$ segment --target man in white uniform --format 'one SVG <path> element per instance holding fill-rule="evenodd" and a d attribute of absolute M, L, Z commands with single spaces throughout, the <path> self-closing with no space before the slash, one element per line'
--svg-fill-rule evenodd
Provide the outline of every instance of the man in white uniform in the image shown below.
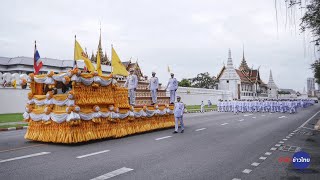
<path fill-rule="evenodd" d="M 174 104 L 175 100 L 176 91 L 178 88 L 178 81 L 177 81 L 175 77 L 174 79 L 174 74 L 172 73 L 171 72 L 171 77 L 168 82 L 166 89 L 168 89 L 169 86 L 170 96 L 170 104 Z"/>
<path fill-rule="evenodd" d="M 178 128 L 179 122 L 180 120 L 181 129 L 181 133 L 185 132 L 184 131 L 183 115 L 184 111 L 184 105 L 181 101 L 180 103 L 181 98 L 178 95 L 177 100 L 177 101 L 174 106 L 174 110 L 175 124 L 175 131 L 172 133 L 178 133 Z"/>
<path fill-rule="evenodd" d="M 156 73 L 154 72 L 152 72 L 152 77 L 150 79 L 148 88 L 150 89 L 151 93 L 152 100 L 152 104 L 150 105 L 153 105 L 157 103 L 157 93 L 159 85 L 159 82 L 157 77 L 155 77 Z"/>
<path fill-rule="evenodd" d="M 138 79 L 136 75 L 134 73 L 134 69 L 131 68 L 129 71 L 130 73 L 126 80 L 125 85 L 124 83 L 124 87 L 127 87 L 128 89 L 129 96 L 130 100 L 130 105 L 133 105 L 134 107 L 135 103 L 136 94 L 136 90 L 138 83 Z"/>

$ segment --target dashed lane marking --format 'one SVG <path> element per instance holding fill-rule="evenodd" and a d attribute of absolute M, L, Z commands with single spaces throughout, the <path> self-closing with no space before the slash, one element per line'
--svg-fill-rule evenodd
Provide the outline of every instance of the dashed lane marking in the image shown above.
<path fill-rule="evenodd" d="M 289 139 L 283 139 L 283 141 L 287 141 Z"/>
<path fill-rule="evenodd" d="M 260 163 L 255 162 L 251 164 L 251 165 L 256 167 L 260 165 Z"/>
<path fill-rule="evenodd" d="M 258 159 L 262 160 L 266 160 L 268 158 L 266 157 L 261 157 Z"/>
<path fill-rule="evenodd" d="M 13 158 L 2 160 L 0 160 L 0 163 L 8 162 L 11 161 L 23 159 L 33 157 L 44 155 L 50 154 L 52 152 L 40 152 L 42 153 L 38 153 L 22 156 Z"/>
<path fill-rule="evenodd" d="M 120 175 L 131 171 L 134 169 L 123 167 L 121 168 L 116 170 L 105 174 L 95 178 L 91 179 L 92 180 L 104 180 Z"/>
<path fill-rule="evenodd" d="M 111 150 L 103 150 L 105 151 L 101 151 L 88 154 L 80 156 L 75 157 L 79 159 L 83 158 L 95 155 L 108 152 Z"/>
<path fill-rule="evenodd" d="M 237 120 L 241 122 L 242 121 L 244 121 L 244 119 L 239 119 L 241 120 Z"/>
<path fill-rule="evenodd" d="M 224 124 L 220 124 L 223 126 L 229 124 L 227 123 L 222 123 Z"/>
<path fill-rule="evenodd" d="M 248 174 L 252 172 L 252 170 L 250 169 L 246 169 L 242 171 L 243 173 Z"/>
<path fill-rule="evenodd" d="M 270 152 L 266 152 L 265 155 L 269 156 L 273 153 Z"/>
<path fill-rule="evenodd" d="M 252 117 L 254 119 L 257 117 Z"/>
<path fill-rule="evenodd" d="M 285 143 L 283 141 L 279 141 L 280 145 L 281 144 Z"/>
<path fill-rule="evenodd" d="M 281 144 L 277 144 L 274 146 L 279 147 L 281 146 Z"/>
<path fill-rule="evenodd" d="M 292 136 L 286 136 L 287 140 L 288 139 Z"/>
<path fill-rule="evenodd" d="M 276 150 L 278 149 L 274 147 L 273 147 L 269 150 L 275 151 Z"/>
<path fill-rule="evenodd" d="M 199 129 L 194 130 L 196 131 L 201 131 L 207 129 L 205 128 L 201 128 Z"/>
<path fill-rule="evenodd" d="M 164 136 L 166 137 L 161 137 L 154 140 L 160 140 L 170 138 L 173 136 Z"/>
<path fill-rule="evenodd" d="M 231 179 L 234 180 L 240 180 L 242 179 L 236 178 Z"/>

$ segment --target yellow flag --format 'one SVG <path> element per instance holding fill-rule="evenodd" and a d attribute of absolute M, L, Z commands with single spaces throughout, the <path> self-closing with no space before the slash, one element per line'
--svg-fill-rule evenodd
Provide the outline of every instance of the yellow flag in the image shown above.
<path fill-rule="evenodd" d="M 112 46 L 112 56 L 111 60 L 112 72 L 113 75 L 117 75 L 128 76 L 128 72 L 125 67 L 122 63 L 116 52 Z"/>
<path fill-rule="evenodd" d="M 12 85 L 14 88 L 15 90 L 17 85 L 16 83 L 16 80 L 13 80 Z"/>
<path fill-rule="evenodd" d="M 100 75 L 101 76 L 102 75 L 101 62 L 100 53 L 98 49 L 97 56 L 97 65 L 96 68 L 99 76 Z"/>
<path fill-rule="evenodd" d="M 79 43 L 75 40 L 74 58 L 74 60 L 80 60 L 80 59 L 84 60 L 84 62 L 89 71 L 94 72 L 95 70 L 94 66 L 93 65 L 86 54 L 83 50 Z"/>

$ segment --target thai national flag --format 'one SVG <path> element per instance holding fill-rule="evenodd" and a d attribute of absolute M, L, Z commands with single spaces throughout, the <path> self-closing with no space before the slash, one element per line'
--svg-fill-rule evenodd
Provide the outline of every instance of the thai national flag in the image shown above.
<path fill-rule="evenodd" d="M 38 73 L 40 70 L 43 64 L 41 58 L 40 60 L 40 55 L 37 49 L 36 44 L 35 45 L 34 60 L 34 73 L 35 75 L 38 74 Z"/>

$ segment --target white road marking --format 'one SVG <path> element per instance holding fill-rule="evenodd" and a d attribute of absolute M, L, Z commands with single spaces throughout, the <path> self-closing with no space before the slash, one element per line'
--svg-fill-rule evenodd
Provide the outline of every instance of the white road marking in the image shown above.
<path fill-rule="evenodd" d="M 280 144 L 276 144 L 275 147 L 280 147 L 281 145 Z"/>
<path fill-rule="evenodd" d="M 95 155 L 107 152 L 111 151 L 109 150 L 103 150 L 105 151 L 101 151 L 97 152 L 84 155 L 80 156 L 75 157 L 79 159 L 86 157 Z"/>
<path fill-rule="evenodd" d="M 270 152 L 266 152 L 265 155 L 269 156 L 273 153 Z"/>
<path fill-rule="evenodd" d="M 273 147 L 269 150 L 275 151 L 276 150 L 278 149 L 274 147 Z"/>
<path fill-rule="evenodd" d="M 223 126 L 229 124 L 227 123 L 222 123 L 224 124 L 220 124 Z"/>
<path fill-rule="evenodd" d="M 286 136 L 287 140 L 288 139 L 292 136 Z"/>
<path fill-rule="evenodd" d="M 91 179 L 92 180 L 104 180 L 120 175 L 131 171 L 134 169 L 123 167 L 121 168 L 116 170 L 105 174 L 95 178 Z"/>
<path fill-rule="evenodd" d="M 289 139 L 283 139 L 283 141 L 287 141 Z"/>
<path fill-rule="evenodd" d="M 257 117 L 251 117 L 255 119 Z"/>
<path fill-rule="evenodd" d="M 310 130 L 315 130 L 313 128 L 301 127 L 302 128 Z M 293 130 L 293 132 L 294 132 L 294 131 Z"/>
<path fill-rule="evenodd" d="M 283 141 L 279 141 L 280 145 L 281 144 L 285 143 Z"/>
<path fill-rule="evenodd" d="M 244 121 L 244 119 L 239 119 L 241 120 L 237 120 L 241 122 L 242 121 Z"/>
<path fill-rule="evenodd" d="M 307 123 L 313 119 L 319 112 L 320 114 L 320 111 L 319 111 L 316 113 L 305 122 L 300 126 L 298 127 L 300 128 L 304 127 Z"/>
<path fill-rule="evenodd" d="M 268 158 L 266 157 L 261 157 L 258 159 L 262 160 L 266 160 Z"/>
<path fill-rule="evenodd" d="M 207 129 L 205 128 L 201 128 L 199 129 L 194 130 L 196 131 L 201 131 Z"/>
<path fill-rule="evenodd" d="M 13 158 L 2 160 L 0 160 L 0 163 L 8 162 L 11 161 L 23 159 L 33 157 L 44 155 L 52 153 L 50 152 L 40 152 L 42 153 L 38 153 L 22 156 Z"/>
<path fill-rule="evenodd" d="M 154 140 L 160 140 L 172 137 L 173 136 L 164 136 L 166 137 L 161 137 Z"/>
<path fill-rule="evenodd" d="M 236 178 L 231 179 L 234 180 L 240 180 L 242 179 Z"/>
<path fill-rule="evenodd" d="M 280 119 L 285 118 L 285 116 L 281 116 L 279 117 Z"/>
<path fill-rule="evenodd" d="M 260 163 L 255 162 L 251 164 L 251 165 L 256 167 L 260 165 Z"/>
<path fill-rule="evenodd" d="M 266 115 L 262 115 L 260 116 L 264 116 Z"/>
<path fill-rule="evenodd" d="M 294 135 L 296 133 L 291 133 L 289 134 Z"/>
<path fill-rule="evenodd" d="M 250 169 L 246 169 L 242 171 L 243 173 L 247 174 L 251 173 L 252 170 Z"/>

